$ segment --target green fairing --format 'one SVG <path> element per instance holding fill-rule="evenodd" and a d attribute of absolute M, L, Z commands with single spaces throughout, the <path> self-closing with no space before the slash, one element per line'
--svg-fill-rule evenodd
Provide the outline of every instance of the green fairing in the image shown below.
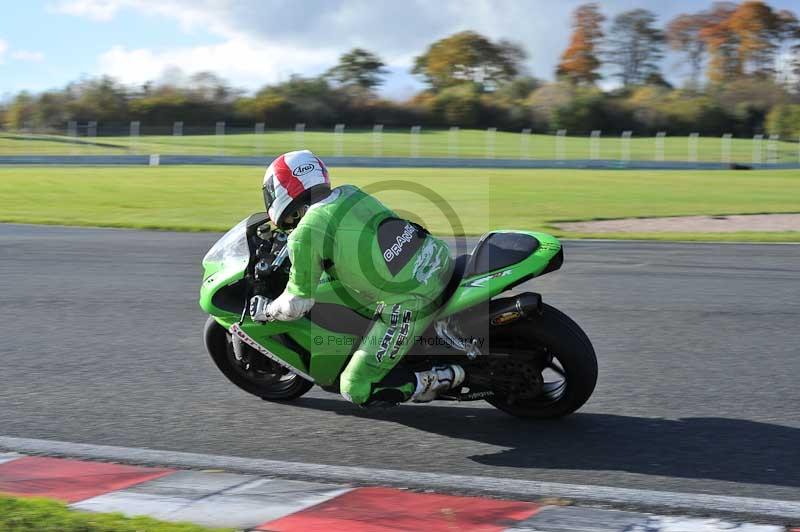
<path fill-rule="evenodd" d="M 561 248 L 559 241 L 553 236 L 543 233 L 524 231 L 496 230 L 492 233 L 510 233 L 525 234 L 535 237 L 540 243 L 539 248 L 531 255 L 521 262 L 505 268 L 463 279 L 458 288 L 441 311 L 440 316 L 445 317 L 465 310 L 477 304 L 495 297 L 514 285 L 533 276 L 539 275 Z"/>
<path fill-rule="evenodd" d="M 316 383 L 322 386 L 332 385 L 343 368 L 349 355 L 358 341 L 357 337 L 327 330 L 304 318 L 294 321 L 276 321 L 265 324 L 255 323 L 247 316 L 241 325 L 242 329 L 259 343 L 292 366 L 313 377 Z M 220 289 L 243 278 L 244 270 L 235 275 L 226 276 L 216 275 L 204 281 L 201 291 L 200 306 L 227 329 L 240 320 L 241 316 L 215 307 L 211 302 L 213 295 Z M 337 295 L 342 292 L 336 290 L 336 281 L 322 280 L 317 293 L 317 301 L 322 302 L 345 305 Z M 310 369 L 299 355 L 273 338 L 285 333 L 311 354 Z"/>
<path fill-rule="evenodd" d="M 324 329 L 305 318 L 292 322 L 277 321 L 264 324 L 255 323 L 247 315 L 241 325 L 242 330 L 275 355 L 301 372 L 311 376 L 318 385 L 325 386 L 333 385 L 344 367 L 353 349 L 358 343 L 357 337 Z M 535 237 L 540 243 L 538 249 L 523 261 L 508 267 L 463 279 L 459 287 L 438 314 L 438 317 L 445 317 L 465 310 L 500 294 L 512 286 L 540 274 L 562 247 L 557 239 L 545 233 L 522 231 L 493 231 L 526 234 Z M 208 260 L 208 256 L 203 260 L 204 278 L 200 293 L 200 307 L 227 329 L 240 320 L 240 314 L 218 308 L 212 302 L 214 293 L 243 279 L 249 260 L 234 257 L 221 261 Z M 353 300 L 349 305 L 339 296 L 347 291 L 337 289 L 339 283 L 324 274 L 315 295 L 316 302 L 331 303 L 353 307 Z M 276 338 L 284 333 L 310 353 L 310 369 L 298 353 L 287 347 Z M 369 317 L 370 310 L 365 308 L 354 308 L 364 316 Z"/>

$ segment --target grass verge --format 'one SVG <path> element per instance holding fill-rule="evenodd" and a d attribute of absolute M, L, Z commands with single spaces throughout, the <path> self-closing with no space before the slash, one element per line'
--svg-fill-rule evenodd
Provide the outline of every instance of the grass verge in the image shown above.
<path fill-rule="evenodd" d="M 623 156 L 623 140 L 617 135 L 607 135 L 598 139 L 594 148 L 588 135 L 558 138 L 554 135 L 533 134 L 525 137 L 518 133 L 498 131 L 493 137 L 487 137 L 487 131 L 464 129 L 452 134 L 446 130 L 423 129 L 414 142 L 408 130 L 385 130 L 378 142 L 371 130 L 346 129 L 342 137 L 336 137 L 332 131 L 308 131 L 299 136 L 293 131 L 271 131 L 258 135 L 252 133 L 252 129 L 230 130 L 223 137 L 211 134 L 176 136 L 168 135 L 121 136 L 73 138 L 62 136 L 0 134 L 0 155 L 23 154 L 114 154 L 135 153 L 227 155 L 258 156 L 266 154 L 276 155 L 303 146 L 322 156 L 328 156 L 338 153 L 349 156 L 391 156 L 408 157 L 415 153 L 422 157 L 463 157 L 482 158 L 487 156 L 516 159 L 522 157 L 540 159 L 589 159 L 593 157 L 614 160 Z M 729 156 L 732 161 L 747 163 L 757 160 L 765 162 L 773 157 L 780 162 L 797 162 L 800 155 L 797 142 L 744 139 L 732 139 L 727 147 L 719 137 L 701 137 L 696 140 L 696 154 L 691 149 L 689 136 L 667 136 L 663 141 L 663 158 L 669 161 L 687 161 L 694 157 L 701 161 L 718 162 Z M 657 157 L 655 137 L 633 137 L 629 142 L 627 153 L 634 160 L 653 160 Z"/>
<path fill-rule="evenodd" d="M 177 523 L 168 523 L 145 517 L 128 518 L 120 514 L 87 513 L 70 510 L 65 504 L 53 500 L 30 498 L 16 498 L 0 494 L 0 529 L 4 532 L 215 532 L 222 532 L 230 529 L 211 529 L 191 524 Z"/>
<path fill-rule="evenodd" d="M 402 215 L 421 221 L 434 233 L 475 235 L 497 228 L 541 230 L 568 237 L 682 240 L 800 241 L 800 232 L 768 233 L 633 233 L 611 234 L 569 233 L 552 228 L 557 221 L 664 216 L 800 212 L 800 172 L 795 170 L 775 171 L 655 171 L 439 169 L 392 169 L 334 168 L 331 173 L 335 184 L 351 183 L 375 194 Z M 167 167 L 32 167 L 0 168 L 0 221 L 7 222 L 181 230 L 186 231 L 223 231 L 252 212 L 263 210 L 260 187 L 264 169 L 253 167 L 171 166 Z"/>

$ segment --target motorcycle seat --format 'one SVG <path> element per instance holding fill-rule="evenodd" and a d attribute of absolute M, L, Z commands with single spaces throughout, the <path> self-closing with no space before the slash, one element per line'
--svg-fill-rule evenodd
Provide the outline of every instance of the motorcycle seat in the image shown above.
<path fill-rule="evenodd" d="M 453 295 L 462 282 L 464 278 L 487 273 L 517 264 L 535 252 L 541 244 L 534 236 L 516 233 L 489 233 L 483 237 L 470 254 L 464 254 L 454 258 L 454 269 L 451 278 L 442 294 L 442 304 L 446 303 Z"/>
<path fill-rule="evenodd" d="M 464 276 L 469 277 L 487 273 L 509 267 L 524 260 L 534 253 L 540 246 L 539 240 L 530 235 L 518 233 L 489 233 L 481 239 L 472 253 L 464 271 Z"/>

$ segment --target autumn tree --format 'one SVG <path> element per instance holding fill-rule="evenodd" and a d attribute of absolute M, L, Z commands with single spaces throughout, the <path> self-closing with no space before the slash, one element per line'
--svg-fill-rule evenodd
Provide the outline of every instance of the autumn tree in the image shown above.
<path fill-rule="evenodd" d="M 777 12 L 761 0 L 747 0 L 739 4 L 728 2 L 716 2 L 711 9 L 698 15 L 705 21 L 699 35 L 707 47 L 710 56 L 708 76 L 712 82 L 730 81 L 742 75 L 750 75 L 763 78 L 771 77 L 776 73 L 778 56 L 786 45 L 798 39 L 798 23 L 795 14 L 787 10 Z"/>
<path fill-rule="evenodd" d="M 738 41 L 737 51 L 738 55 L 737 60 L 743 72 L 765 77 L 775 73 L 775 55 L 778 48 L 781 32 L 781 22 L 776 12 L 769 6 L 758 0 L 747 0 L 738 5 L 728 19 L 727 24 L 736 36 Z"/>
<path fill-rule="evenodd" d="M 598 57 L 598 48 L 603 36 L 602 25 L 605 19 L 596 3 L 580 5 L 572 14 L 572 26 L 573 30 L 568 47 L 562 54 L 556 70 L 557 77 L 566 79 L 576 84 L 593 84 L 601 77 L 598 72 L 600 61 Z"/>
<path fill-rule="evenodd" d="M 794 77 L 795 87 L 800 93 L 800 22 L 795 14 L 788 10 L 782 10 L 777 14 L 779 21 L 779 49 L 778 53 L 779 57 L 785 58 L 785 62 L 781 65 L 783 71 L 779 72 L 780 80 L 788 84 Z"/>
<path fill-rule="evenodd" d="M 738 38 L 731 28 L 730 17 L 737 8 L 736 4 L 729 2 L 717 2 L 712 5 L 711 9 L 703 13 L 705 23 L 700 33 L 700 37 L 706 44 L 710 57 L 708 65 L 707 74 L 709 81 L 716 83 L 727 81 L 735 78 L 741 75 L 741 65 L 738 52 Z"/>
<path fill-rule="evenodd" d="M 361 48 L 355 48 L 350 51 L 340 56 L 338 64 L 329 70 L 328 74 L 343 85 L 349 85 L 358 87 L 365 90 L 372 90 L 383 82 L 382 77 L 386 74 L 385 63 L 376 55 L 368 51 Z"/>
<path fill-rule="evenodd" d="M 686 54 L 690 68 L 690 79 L 693 87 L 698 87 L 707 49 L 705 41 L 699 36 L 705 24 L 705 17 L 701 14 L 681 14 L 670 21 L 666 29 L 666 39 L 672 49 Z"/>
<path fill-rule="evenodd" d="M 609 63 L 616 66 L 618 70 L 617 74 L 624 86 L 639 85 L 649 78 L 656 79 L 659 72 L 659 63 L 663 56 L 664 33 L 655 27 L 656 15 L 646 9 L 635 9 L 621 13 L 615 17 L 610 31 L 605 54 Z"/>
<path fill-rule="evenodd" d="M 423 54 L 415 58 L 412 73 L 422 76 L 436 91 L 465 82 L 474 82 L 483 90 L 493 90 L 501 83 L 513 79 L 520 71 L 526 55 L 520 46 L 509 41 L 502 40 L 496 43 L 473 31 L 466 31 L 457 33 L 431 44 Z"/>

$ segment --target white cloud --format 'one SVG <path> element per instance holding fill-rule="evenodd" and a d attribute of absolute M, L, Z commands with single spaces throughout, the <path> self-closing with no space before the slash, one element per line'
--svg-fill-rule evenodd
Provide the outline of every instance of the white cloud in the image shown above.
<path fill-rule="evenodd" d="M 55 12 L 88 18 L 92 20 L 103 21 L 111 20 L 116 14 L 127 2 L 115 0 L 61 0 L 50 6 L 51 10 Z"/>
<path fill-rule="evenodd" d="M 12 50 L 9 54 L 11 58 L 19 61 L 34 62 L 40 62 L 44 61 L 44 54 L 39 51 L 33 51 L 18 49 L 20 50 Z"/>
<path fill-rule="evenodd" d="M 100 70 L 126 83 L 137 83 L 158 78 L 167 68 L 176 67 L 185 72 L 212 71 L 235 84 L 255 88 L 263 85 L 287 79 L 294 72 L 321 72 L 336 60 L 336 55 L 323 50 L 318 52 L 289 49 L 283 47 L 252 42 L 246 39 L 232 39 L 219 44 L 180 48 L 159 52 L 149 49 L 129 49 L 122 46 L 116 46 L 99 56 Z"/>
<path fill-rule="evenodd" d="M 40 62 L 44 60 L 44 55 L 42 52 L 11 48 L 5 40 L 0 39 L 0 64 L 3 64 L 7 57 L 17 61 Z"/>
<path fill-rule="evenodd" d="M 571 2 L 554 2 L 546 0 L 413 0 L 382 2 L 371 0 L 191 0 L 59 0 L 54 9 L 59 12 L 99 20 L 108 20 L 127 8 L 148 16 L 160 16 L 174 19 L 185 32 L 203 33 L 224 39 L 227 45 L 237 42 L 247 42 L 288 51 L 282 62 L 284 67 L 291 68 L 295 55 L 304 56 L 315 54 L 336 56 L 355 46 L 365 47 L 378 53 L 390 66 L 407 68 L 414 57 L 433 41 L 457 31 L 473 29 L 496 39 L 509 38 L 522 42 L 532 54 L 531 69 L 537 75 L 548 75 L 553 65 L 543 63 L 542 59 L 549 60 L 554 48 L 565 43 Z M 547 54 L 538 54 L 540 49 L 547 49 Z"/>
<path fill-rule="evenodd" d="M 114 18 L 120 11 L 127 9 L 138 11 L 149 16 L 164 16 L 177 20 L 184 29 L 190 30 L 202 25 L 213 24 L 220 32 L 223 26 L 218 23 L 231 4 L 233 0 L 171 0 L 167 1 L 155 0 L 57 0 L 48 7 L 52 12 L 81 17 L 96 21 L 108 21 Z"/>
<path fill-rule="evenodd" d="M 358 45 L 378 53 L 393 69 L 408 69 L 414 56 L 424 51 L 427 45 L 454 32 L 471 29 L 495 39 L 511 39 L 522 44 L 530 56 L 526 64 L 530 74 L 551 79 L 560 53 L 568 43 L 571 11 L 583 0 L 553 1 L 549 0 L 220 0 L 54 0 L 54 11 L 99 21 L 109 20 L 128 11 L 144 16 L 172 19 L 185 32 L 221 40 L 218 44 L 160 52 L 145 47 L 134 49 L 115 47 L 104 53 L 99 62 L 105 72 L 131 78 L 134 72 L 150 72 L 178 59 L 199 65 L 204 70 L 218 70 L 220 74 L 234 72 L 241 76 L 260 80 L 257 85 L 268 80 L 285 78 L 288 73 L 312 74 L 331 64 L 338 55 Z M 602 0 L 602 11 L 610 18 L 621 11 L 635 7 L 647 7 L 659 13 L 662 23 L 678 12 L 695 9 L 696 0 L 640 0 Z M 114 64 L 111 60 L 132 62 L 130 70 L 123 62 Z M 186 72 L 194 67 L 177 64 Z M 241 79 L 232 76 L 231 82 L 242 83 Z M 211 54 L 207 61 L 202 60 L 205 53 Z M 223 57 L 224 52 L 239 54 Z M 256 64 L 246 64 L 251 58 Z"/>

